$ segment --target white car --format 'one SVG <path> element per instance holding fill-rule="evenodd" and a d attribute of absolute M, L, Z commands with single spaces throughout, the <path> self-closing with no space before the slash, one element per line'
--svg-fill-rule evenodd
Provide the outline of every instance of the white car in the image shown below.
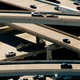
<path fill-rule="evenodd" d="M 42 17 L 43 16 L 40 12 L 36 11 L 37 12 L 32 12 L 31 15 L 34 16 Z"/>
<path fill-rule="evenodd" d="M 16 53 L 14 52 L 8 51 L 10 52 L 5 53 L 6 58 L 7 57 L 11 57 L 16 56 Z"/>

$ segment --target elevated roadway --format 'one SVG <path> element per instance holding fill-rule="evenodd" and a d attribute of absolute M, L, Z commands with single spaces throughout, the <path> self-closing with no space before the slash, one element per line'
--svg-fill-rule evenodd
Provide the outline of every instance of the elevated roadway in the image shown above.
<path fill-rule="evenodd" d="M 7 25 L 11 26 L 22 31 L 24 31 L 28 33 L 32 34 L 36 36 L 38 36 L 47 40 L 51 42 L 54 42 L 58 44 L 58 45 L 62 45 L 62 46 L 74 51 L 78 53 L 80 53 L 80 44 L 79 46 L 80 42 L 80 39 L 71 35 L 65 34 L 66 33 L 59 31 L 54 30 L 56 29 L 50 29 L 43 25 L 29 24 L 23 23 L 25 24 L 19 23 L 7 23 Z M 39 7 L 40 9 L 42 5 L 42 8 L 44 11 L 43 5 L 44 6 L 46 7 L 45 11 L 46 10 L 48 10 L 47 8 L 48 7 L 46 6 L 50 6 L 49 8 L 51 9 L 49 9 L 49 11 L 51 10 L 52 12 L 52 9 L 50 5 L 42 3 L 34 1 L 34 0 L 28 2 L 27 0 L 24 1 L 18 0 L 20 2 L 18 3 L 17 4 L 16 0 L 12 1 L 12 0 L 5 1 L 7 0 L 0 0 L 3 2 L 13 5 L 27 9 L 27 8 L 30 9 L 30 4 L 34 4 L 38 5 L 38 3 L 40 7 Z M 70 44 L 64 43 L 63 40 L 64 39 L 66 38 L 68 39 L 72 42 Z M 25 5 L 28 4 L 28 6 Z M 38 8 L 36 9 L 38 10 Z M 65 19 L 65 16 L 64 17 Z"/>
<path fill-rule="evenodd" d="M 32 10 L 32 8 L 30 8 L 30 5 L 36 5 L 37 6 L 37 9 L 35 9 L 35 10 L 38 10 L 38 11 L 50 11 L 50 12 L 53 12 L 56 11 L 57 12 L 56 10 L 54 10 L 55 5 L 65 5 L 65 6 L 68 6 L 68 7 L 75 8 L 76 9 L 76 5 L 73 4 L 73 1 L 70 1 L 70 0 L 67 1 L 67 0 L 64 0 L 64 1 L 63 0 L 60 0 L 61 3 L 60 4 L 57 4 L 53 2 L 47 1 L 47 0 L 25 0 L 26 1 L 18 0 L 16 1 L 16 0 L 12 1 L 12 0 L 9 0 L 7 1 L 7 0 L 1 0 L 0 2 L 4 2 L 8 4 L 11 4 L 11 5 L 17 6 L 17 7 L 20 7 L 25 9 L 31 9 Z M 52 4 L 51 6 L 50 4 Z M 50 4 L 47 3 L 50 3 Z M 67 4 L 69 4 L 67 5 Z M 41 2 L 40 1 L 41 1 Z M 54 5 L 53 5 L 54 4 Z M 33 10 L 34 10 L 34 9 Z"/>
<path fill-rule="evenodd" d="M 72 69 L 65 69 L 65 68 L 63 69 L 61 68 L 61 64 L 60 63 L 54 64 L 56 63 L 44 63 L 46 62 L 41 63 L 39 62 L 38 64 L 38 62 L 34 64 L 34 62 L 30 63 L 29 61 L 27 62 L 19 62 L 21 63 L 17 62 L 13 62 L 12 65 L 10 61 L 10 63 L 6 62 L 7 63 L 1 62 L 0 65 L 0 77 L 6 77 L 13 76 L 17 76 L 32 75 L 53 75 L 58 74 L 56 75 L 61 75 L 66 76 L 64 75 L 71 76 L 69 75 L 74 76 L 80 76 L 80 64 L 76 64 L 74 63 L 70 65 L 72 65 Z"/>
<path fill-rule="evenodd" d="M 68 17 L 67 15 L 66 17 L 66 18 L 55 18 L 55 16 L 48 17 L 44 16 L 44 17 L 33 16 L 30 14 L 21 14 L 7 13 L 0 13 L 0 22 L 5 23 L 29 23 L 42 24 L 56 25 L 70 26 L 73 26 L 80 27 L 80 16 L 75 17 L 75 16 L 68 16 L 70 17 L 71 17 L 71 19 L 67 18 Z M 26 13 L 27 13 L 27 12 L 26 11 Z M 72 23 L 73 23 L 73 24 L 72 25 Z"/>
<path fill-rule="evenodd" d="M 5 32 L 13 31 L 15 29 L 8 27 L 10 26 L 3 26 L 1 27 L 0 28 L 0 34 L 7 33 Z"/>
<path fill-rule="evenodd" d="M 56 30 L 47 28 L 42 26 L 43 25 L 29 24 L 15 23 L 9 24 L 11 23 L 8 23 L 6 24 L 15 28 L 26 32 L 32 34 L 36 36 L 38 36 L 47 40 L 51 42 L 54 42 L 65 47 L 74 51 L 80 53 L 80 47 L 79 42 L 80 44 L 80 39 L 76 38 L 72 37 L 74 36 L 66 35 L 65 33 L 57 31 Z M 69 44 L 67 44 L 63 42 L 63 38 L 64 40 L 66 38 L 68 39 L 72 42 Z M 34 17 L 33 22 L 35 18 L 36 19 L 38 23 L 38 19 Z M 54 20 L 56 19 L 52 18 L 54 19 L 51 18 L 47 20 L 53 19 L 51 20 L 55 19 Z M 47 24 L 45 17 L 44 19 Z M 15 21 L 17 21 L 16 18 Z M 42 17 L 41 19 L 43 19 Z M 25 19 L 24 21 L 26 21 Z M 31 21 L 30 19 L 29 21 Z M 59 21 L 61 21 L 60 19 Z M 50 20 L 49 22 L 51 22 Z"/>
<path fill-rule="evenodd" d="M 61 69 L 61 64 L 52 64 L 54 63 L 50 64 L 43 64 L 37 63 L 39 64 L 12 64 L 14 65 L 6 64 L 7 65 L 1 64 L 0 67 L 0 77 L 4 77 L 5 75 L 5 77 L 9 76 L 7 77 L 12 76 L 16 76 L 31 75 L 51 75 L 58 74 L 62 75 L 60 74 L 65 75 L 73 75 L 80 76 L 80 64 L 72 64 L 72 67 L 74 68 L 70 69 Z M 51 42 L 54 42 L 60 45 L 62 45 L 62 46 L 74 51 L 80 53 L 80 39 L 79 39 L 76 37 L 72 35 L 59 31 L 58 31 L 54 29 L 50 29 L 46 27 L 43 25 L 30 24 L 14 23 L 10 23 L 8 24 L 7 22 L 7 25 L 11 26 L 22 31 L 23 31 L 27 32 L 36 36 L 38 36 L 47 40 Z M 64 38 L 68 38 L 71 42 L 70 44 L 64 43 L 63 40 Z M 12 0 L 7 0 L 9 1 L 14 2 L 14 4 L 20 4 L 22 5 L 22 0 L 19 0 L 19 3 L 18 2 L 18 1 L 16 2 L 15 2 L 16 0 L 12 1 Z M 26 4 L 25 2 L 29 3 L 28 0 L 25 0 L 23 5 L 25 4 L 25 7 L 22 7 L 26 9 Z M 6 0 L 4 0 L 6 1 L 8 1 Z"/>
<path fill-rule="evenodd" d="M 1 0 L 0 2 L 6 3 L 6 4 L 13 5 L 13 6 L 20 7 L 21 8 L 29 11 L 40 11 L 40 12 L 59 12 L 60 13 L 60 12 L 54 9 L 55 8 L 55 5 L 57 6 L 57 5 L 65 5 L 65 6 L 68 6 L 68 7 L 75 8 L 76 9 L 77 6 L 73 4 L 73 1 L 71 1 L 69 0 L 67 1 L 65 0 L 63 1 L 63 0 L 60 0 L 61 3 L 60 4 L 57 4 L 57 3 L 51 2 L 49 0 L 47 1 L 47 0 L 25 0 L 25 1 L 18 0 L 16 1 L 16 0 L 12 1 L 12 0 L 8 0 L 8 1 L 7 0 Z M 38 7 L 35 9 L 30 7 L 30 5 L 34 5 Z M 52 5 L 50 5 L 51 3 Z M 65 18 L 65 16 L 63 16 Z M 69 19 L 71 19 L 68 17 Z M 68 3 L 66 4 L 66 3 Z M 54 5 L 54 4 L 56 4 Z M 17 3 L 18 2 L 18 3 Z M 67 5 L 68 4 L 68 5 Z"/>
<path fill-rule="evenodd" d="M 25 57 L 21 55 L 26 55 L 29 53 L 24 51 L 21 52 L 17 51 L 16 47 L 17 46 L 15 41 L 16 39 L 17 42 L 17 39 L 21 40 L 22 38 L 23 35 L 23 37 L 24 39 L 24 37 L 23 34 L 20 38 L 19 37 L 15 37 L 17 36 L 15 35 L 20 36 L 20 34 L 16 34 L 11 38 L 12 35 L 8 35 L 11 34 L 15 34 L 13 32 L 14 28 L 10 28 L 9 26 L 0 26 L 0 61 L 3 60 L 7 60 L 5 59 L 12 60 L 12 58 L 16 57 L 15 58 L 14 60 L 18 59 L 22 59 Z M 12 57 L 6 57 L 5 53 L 6 55 L 7 51 L 8 53 L 9 51 L 17 53 L 16 54 L 16 56 Z M 29 34 L 26 33 L 27 38 L 32 40 L 35 41 L 33 36 Z M 17 44 L 21 44 L 20 43 L 18 40 L 19 43 Z M 25 39 L 22 40 L 24 41 Z M 13 43 L 14 45 L 12 45 Z M 16 46 L 14 46 L 15 44 Z M 27 42 L 27 39 L 26 40 Z M 14 40 L 14 39 L 15 39 L 15 40 Z"/>
<path fill-rule="evenodd" d="M 43 25 L 29 24 L 15 23 L 9 24 L 11 23 L 7 24 L 9 23 L 6 24 L 17 29 L 31 34 L 35 36 L 37 36 L 44 39 L 49 41 L 53 43 L 55 42 L 56 44 L 61 45 L 64 47 L 65 47 L 78 53 L 80 53 L 80 47 L 79 42 L 80 44 L 80 39 L 75 36 L 69 34 L 55 29 L 47 27 L 48 26 Z M 69 39 L 71 43 L 70 44 L 63 42 L 63 38 L 64 40 L 65 38 Z"/>

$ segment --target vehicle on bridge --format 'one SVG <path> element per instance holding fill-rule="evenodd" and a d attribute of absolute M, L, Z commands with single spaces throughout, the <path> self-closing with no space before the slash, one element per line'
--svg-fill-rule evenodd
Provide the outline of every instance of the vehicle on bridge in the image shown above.
<path fill-rule="evenodd" d="M 12 57 L 16 56 L 16 53 L 11 51 L 10 51 L 6 53 L 5 54 L 5 55 L 8 59 L 8 57 Z"/>
<path fill-rule="evenodd" d="M 79 10 L 68 7 L 60 5 L 58 6 L 57 7 L 56 5 L 55 10 L 57 10 L 63 13 L 70 14 L 80 14 L 80 11 Z"/>
<path fill-rule="evenodd" d="M 44 17 L 43 14 L 42 14 L 38 11 L 34 11 L 36 12 L 32 12 L 31 15 L 37 17 Z"/>

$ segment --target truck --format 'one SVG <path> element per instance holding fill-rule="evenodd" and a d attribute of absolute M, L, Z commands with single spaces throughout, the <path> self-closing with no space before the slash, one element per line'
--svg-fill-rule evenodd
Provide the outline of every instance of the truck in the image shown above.
<path fill-rule="evenodd" d="M 55 7 L 55 10 L 57 10 L 63 13 L 68 14 L 80 14 L 80 10 L 75 9 L 61 5 L 59 5 Z"/>

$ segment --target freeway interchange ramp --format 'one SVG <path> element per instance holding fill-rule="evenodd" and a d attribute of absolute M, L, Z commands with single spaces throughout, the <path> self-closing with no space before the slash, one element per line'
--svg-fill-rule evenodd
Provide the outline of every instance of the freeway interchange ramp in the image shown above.
<path fill-rule="evenodd" d="M 9 24 L 11 23 L 8 24 L 7 22 L 7 25 L 13 27 L 17 29 L 31 34 L 39 37 L 54 43 L 54 42 L 59 45 L 62 45 L 64 47 L 74 51 L 78 53 L 80 53 L 80 39 L 74 36 L 61 31 L 51 28 L 47 27 L 48 26 L 34 24 L 29 24 L 15 23 Z M 63 38 L 64 40 L 66 38 L 70 40 L 70 44 L 63 42 Z"/>

